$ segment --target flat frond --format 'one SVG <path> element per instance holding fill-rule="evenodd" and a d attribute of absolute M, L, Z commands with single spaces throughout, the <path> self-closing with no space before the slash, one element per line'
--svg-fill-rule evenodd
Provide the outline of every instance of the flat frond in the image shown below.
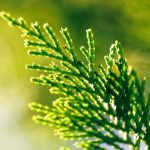
<path fill-rule="evenodd" d="M 37 22 L 33 23 L 29 27 L 22 18 L 16 19 L 10 16 L 8 13 L 2 12 L 1 15 L 11 26 L 16 26 L 20 28 L 26 38 L 25 42 L 25 46 L 30 49 L 31 46 L 35 50 L 28 50 L 29 55 L 46 57 L 55 59 L 51 65 L 33 64 L 27 65 L 25 68 L 43 72 L 43 75 L 36 77 L 32 77 L 31 81 L 37 84 L 45 85 L 50 87 L 50 93 L 57 94 L 61 97 L 54 101 L 52 106 L 44 106 L 40 104 L 34 103 L 29 104 L 30 109 L 41 114 L 33 117 L 34 121 L 43 125 L 54 126 L 54 132 L 61 138 L 69 140 L 76 140 L 76 146 L 85 150 L 106 150 L 104 143 L 116 149 L 121 150 L 125 149 L 120 145 L 123 144 L 132 147 L 132 149 L 139 149 L 143 140 L 149 148 L 150 145 L 150 97 L 146 98 L 145 93 L 145 79 L 140 81 L 134 69 L 128 65 L 127 60 L 124 58 L 121 44 L 117 40 L 110 48 L 109 55 L 104 57 L 106 65 L 105 69 L 101 64 L 97 70 L 94 64 L 95 51 L 94 38 L 91 29 L 86 30 L 87 44 L 88 47 L 84 46 L 80 46 L 79 50 L 84 56 L 88 63 L 84 63 L 78 59 L 72 39 L 67 28 L 61 29 L 60 32 L 65 41 L 65 47 L 61 45 L 53 30 L 48 23 L 44 24 L 42 28 Z M 45 76 L 44 71 L 49 74 Z M 61 148 L 64 150 L 68 150 L 68 148 Z M 60 63 L 55 63 L 56 60 Z"/>

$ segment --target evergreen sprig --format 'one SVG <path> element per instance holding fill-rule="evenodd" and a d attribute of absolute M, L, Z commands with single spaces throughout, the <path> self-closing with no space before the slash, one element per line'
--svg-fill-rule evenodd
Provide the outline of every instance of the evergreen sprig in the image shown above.
<path fill-rule="evenodd" d="M 134 69 L 128 65 L 126 59 L 123 57 L 122 48 L 119 42 L 117 40 L 110 48 L 109 55 L 105 57 L 106 69 L 100 64 L 98 68 L 98 72 L 95 68 L 94 64 L 95 48 L 93 34 L 91 29 L 86 30 L 87 46 L 81 46 L 79 49 L 86 59 L 87 63 L 81 62 L 76 54 L 73 42 L 67 28 L 61 29 L 60 32 L 63 37 L 66 45 L 62 47 L 51 27 L 46 23 L 42 27 L 37 23 L 31 23 L 30 28 L 22 18 L 16 19 L 10 16 L 8 13 L 2 12 L 1 17 L 7 21 L 12 26 L 16 26 L 20 28 L 26 38 L 25 42 L 25 46 L 33 49 L 28 51 L 28 54 L 46 57 L 54 59 L 54 62 L 46 66 L 38 64 L 25 65 L 27 69 L 35 70 L 44 72 L 48 72 L 48 74 L 37 77 L 32 77 L 31 82 L 38 84 L 50 86 L 50 93 L 59 94 L 60 97 L 54 101 L 52 106 L 46 106 L 33 102 L 29 104 L 30 109 L 39 113 L 40 114 L 33 117 L 34 121 L 43 125 L 52 126 L 55 128 L 54 132 L 62 138 L 69 140 L 75 140 L 75 145 L 86 150 L 102 150 L 106 149 L 105 144 L 112 146 L 117 150 L 123 150 L 122 145 L 126 145 L 135 150 L 140 149 L 140 145 L 143 141 L 147 144 L 147 149 L 150 149 L 150 93 L 147 99 L 145 93 L 145 78 L 140 81 Z M 62 150 L 67 150 L 70 148 L 62 148 Z"/>

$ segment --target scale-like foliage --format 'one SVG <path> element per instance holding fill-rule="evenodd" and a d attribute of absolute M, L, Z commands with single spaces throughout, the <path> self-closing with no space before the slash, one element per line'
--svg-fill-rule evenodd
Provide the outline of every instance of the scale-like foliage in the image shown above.
<path fill-rule="evenodd" d="M 45 106 L 34 102 L 29 104 L 30 109 L 35 111 L 40 114 L 33 117 L 33 120 L 38 123 L 49 126 L 54 126 L 55 130 L 53 131 L 62 138 L 69 140 L 74 140 L 77 147 L 87 150 L 103 150 L 107 148 L 103 145 L 106 144 L 114 147 L 114 149 L 123 150 L 122 145 L 126 145 L 134 149 L 140 149 L 140 143 L 144 141 L 149 149 L 150 147 L 150 95 L 147 99 L 144 92 L 145 84 L 145 78 L 141 82 L 138 78 L 133 68 L 128 66 L 127 62 L 122 53 L 122 48 L 119 42 L 117 40 L 110 48 L 109 55 L 105 57 L 106 69 L 100 65 L 97 72 L 94 66 L 94 57 L 95 49 L 93 35 L 91 29 L 86 30 L 87 46 L 82 46 L 79 48 L 88 63 L 85 63 L 79 60 L 74 50 L 74 45 L 67 28 L 62 29 L 60 30 L 65 42 L 65 46 L 61 46 L 51 27 L 47 23 L 41 28 L 37 22 L 32 24 L 29 28 L 23 18 L 15 19 L 3 11 L 0 15 L 12 26 L 17 26 L 23 31 L 23 35 L 27 38 L 25 41 L 25 46 L 33 49 L 28 51 L 28 54 L 33 55 L 51 58 L 53 58 L 54 62 L 45 66 L 38 64 L 31 64 L 26 66 L 26 68 L 39 71 L 47 72 L 49 73 L 38 77 L 32 77 L 31 80 L 33 83 L 50 86 L 50 92 L 52 93 L 61 95 L 58 99 L 53 102 L 53 106 Z M 67 150 L 69 148 L 62 148 L 63 150 Z"/>

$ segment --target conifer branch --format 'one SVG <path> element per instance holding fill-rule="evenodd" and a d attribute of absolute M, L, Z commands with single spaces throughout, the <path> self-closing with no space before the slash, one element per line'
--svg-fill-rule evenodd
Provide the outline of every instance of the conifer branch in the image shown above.
<path fill-rule="evenodd" d="M 50 26 L 46 23 L 42 27 L 37 23 L 32 23 L 30 28 L 22 18 L 16 19 L 10 16 L 8 13 L 2 12 L 1 17 L 8 22 L 9 25 L 19 27 L 27 39 L 25 41 L 25 46 L 28 48 L 32 47 L 36 50 L 29 50 L 28 55 L 35 55 L 54 59 L 54 63 L 46 66 L 39 64 L 28 64 L 25 68 L 43 72 L 48 72 L 48 75 L 42 75 L 38 77 L 32 77 L 31 80 L 33 83 L 50 86 L 50 92 L 56 94 L 62 95 L 54 101 L 52 106 L 45 106 L 34 102 L 29 104 L 30 109 L 39 113 L 40 114 L 33 117 L 34 121 L 43 125 L 52 126 L 55 128 L 54 132 L 61 138 L 69 140 L 76 140 L 75 146 L 88 150 L 105 150 L 104 144 L 112 146 L 117 150 L 121 150 L 125 149 L 120 144 L 125 144 L 135 150 L 140 149 L 140 143 L 145 142 L 148 150 L 150 147 L 150 93 L 147 99 L 145 95 L 145 78 L 140 81 L 134 69 L 128 65 L 126 60 L 123 56 L 123 51 L 120 43 L 117 40 L 110 48 L 109 56 L 105 56 L 106 69 L 100 64 L 97 72 L 94 66 L 95 48 L 93 34 L 90 28 L 86 32 L 88 49 L 84 46 L 79 47 L 80 51 L 88 62 L 88 64 L 83 63 L 76 54 L 73 42 L 67 28 L 61 29 L 60 32 L 65 41 L 65 47 L 61 46 L 55 34 Z M 61 150 L 69 150 L 69 148 L 62 147 Z M 59 61 L 59 65 L 55 63 L 55 60 Z"/>

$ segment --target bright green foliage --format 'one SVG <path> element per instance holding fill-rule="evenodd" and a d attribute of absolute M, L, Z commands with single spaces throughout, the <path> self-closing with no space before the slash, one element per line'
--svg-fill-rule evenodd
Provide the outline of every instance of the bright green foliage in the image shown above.
<path fill-rule="evenodd" d="M 27 54 L 52 58 L 55 60 L 52 64 L 45 66 L 38 64 L 31 64 L 26 66 L 26 68 L 44 72 L 48 72 L 48 75 L 42 75 L 38 77 L 32 77 L 31 80 L 33 83 L 50 86 L 50 93 L 59 94 L 59 98 L 53 102 L 53 106 L 43 106 L 42 104 L 38 104 L 34 102 L 29 104 L 30 109 L 39 113 L 39 115 L 34 116 L 33 120 L 38 123 L 49 126 L 53 126 L 55 128 L 54 132 L 62 138 L 69 140 L 75 140 L 75 145 L 86 150 L 103 150 L 107 148 L 103 145 L 106 144 L 114 147 L 114 149 L 123 150 L 122 144 L 129 146 L 131 149 L 138 150 L 142 141 L 146 142 L 147 148 L 150 148 L 150 95 L 147 99 L 144 92 L 145 80 L 144 78 L 141 82 L 138 78 L 134 69 L 128 66 L 126 59 L 124 59 L 120 43 L 117 40 L 110 48 L 109 55 L 105 57 L 106 69 L 100 65 L 97 72 L 94 66 L 94 57 L 95 49 L 93 35 L 91 29 L 86 30 L 87 44 L 89 46 L 81 46 L 80 50 L 86 59 L 87 63 L 80 61 L 74 50 L 73 42 L 67 29 L 67 28 L 59 30 L 65 41 L 65 46 L 61 46 L 51 27 L 46 22 L 41 29 L 37 22 L 28 27 L 26 23 L 22 18 L 16 19 L 12 18 L 9 14 L 3 12 L 1 15 L 11 26 L 16 26 L 20 28 L 27 39 L 25 42 L 25 46 L 36 50 L 29 50 Z M 64 150 L 68 150 L 70 148 L 61 148 Z"/>

